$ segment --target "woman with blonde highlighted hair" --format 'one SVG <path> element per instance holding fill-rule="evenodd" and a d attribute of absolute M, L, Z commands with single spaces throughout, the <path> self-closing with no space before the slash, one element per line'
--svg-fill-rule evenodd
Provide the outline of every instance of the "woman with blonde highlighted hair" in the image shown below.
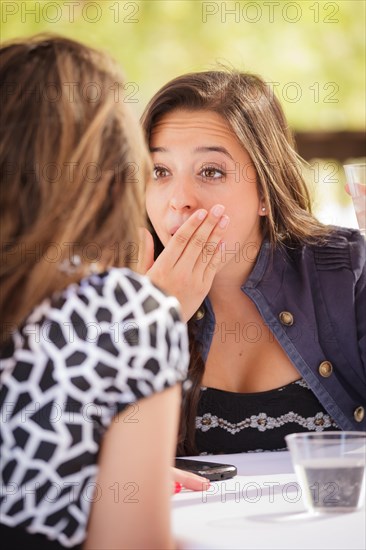
<path fill-rule="evenodd" d="M 147 104 L 142 120 L 154 164 L 153 177 L 147 184 L 147 209 L 153 235 L 143 263 L 145 270 L 154 282 L 179 299 L 189 329 L 191 354 L 189 374 L 192 384 L 184 396 L 178 453 L 182 455 L 269 451 L 286 448 L 284 437 L 293 431 L 365 430 L 366 370 L 366 291 L 365 242 L 357 230 L 322 225 L 311 213 L 311 202 L 302 173 L 304 164 L 294 149 L 294 142 L 282 109 L 271 88 L 261 77 L 247 73 L 218 70 L 181 75 L 164 85 Z"/>

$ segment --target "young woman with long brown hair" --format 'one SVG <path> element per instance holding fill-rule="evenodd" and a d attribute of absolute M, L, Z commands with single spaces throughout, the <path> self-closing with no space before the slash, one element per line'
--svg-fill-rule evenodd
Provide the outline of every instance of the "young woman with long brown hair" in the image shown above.
<path fill-rule="evenodd" d="M 0 52 L 0 76 L 2 101 L 0 147 L 1 193 L 1 413 L 2 417 L 1 472 L 2 484 L 0 537 L 5 548 L 49 549 L 74 548 L 174 548 L 170 530 L 169 510 L 172 487 L 170 467 L 174 458 L 179 409 L 179 382 L 185 378 L 188 359 L 186 328 L 180 319 L 178 301 L 162 293 L 147 278 L 132 272 L 139 226 L 144 223 L 143 190 L 151 166 L 140 128 L 123 101 L 123 77 L 110 58 L 77 42 L 59 37 L 37 37 L 4 45 Z M 120 101 L 116 101 L 116 84 L 121 87 Z"/>
<path fill-rule="evenodd" d="M 303 163 L 295 151 L 293 139 L 282 109 L 271 88 L 258 76 L 239 72 L 210 71 L 180 76 L 163 86 L 149 102 L 142 119 L 154 164 L 154 177 L 147 184 L 147 209 L 154 238 L 155 256 L 151 240 L 143 265 L 151 279 L 178 298 L 189 328 L 191 357 L 189 371 L 192 387 L 184 396 L 178 453 L 185 454 L 273 450 L 285 448 L 284 435 L 296 431 L 365 429 L 366 368 L 366 290 L 365 243 L 357 230 L 322 225 L 311 213 L 311 202 L 303 176 Z"/>

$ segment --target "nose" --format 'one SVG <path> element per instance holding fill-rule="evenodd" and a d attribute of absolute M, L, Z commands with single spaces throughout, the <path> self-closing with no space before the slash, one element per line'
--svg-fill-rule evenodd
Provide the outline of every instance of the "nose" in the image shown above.
<path fill-rule="evenodd" d="M 198 200 L 197 193 L 195 188 L 195 184 L 188 178 L 184 178 L 184 180 L 175 183 L 170 199 L 170 203 L 169 204 L 171 209 L 177 211 L 184 211 L 193 212 L 198 206 Z"/>

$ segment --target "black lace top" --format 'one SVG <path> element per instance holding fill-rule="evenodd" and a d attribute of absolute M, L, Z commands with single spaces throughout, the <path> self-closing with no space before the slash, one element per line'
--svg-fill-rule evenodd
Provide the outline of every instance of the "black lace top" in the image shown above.
<path fill-rule="evenodd" d="M 196 444 L 200 454 L 227 454 L 241 452 L 253 452 L 286 450 L 285 435 L 296 432 L 335 430 L 339 429 L 334 420 L 329 416 L 305 381 L 301 379 L 282 387 L 269 391 L 253 393 L 236 393 L 210 388 L 202 387 L 196 420 Z"/>

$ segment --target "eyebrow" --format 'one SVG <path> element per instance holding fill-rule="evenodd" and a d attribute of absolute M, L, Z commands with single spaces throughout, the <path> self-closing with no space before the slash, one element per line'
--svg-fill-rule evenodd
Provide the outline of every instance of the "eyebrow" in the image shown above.
<path fill-rule="evenodd" d="M 222 153 L 229 157 L 232 160 L 234 160 L 230 153 L 229 153 L 227 149 L 221 146 L 206 146 L 202 147 L 199 147 L 194 150 L 195 154 L 197 152 L 217 152 Z"/>
<path fill-rule="evenodd" d="M 229 157 L 230 159 L 234 161 L 233 157 L 231 155 L 227 150 L 227 149 L 221 146 L 201 146 L 203 147 L 198 147 L 194 149 L 193 153 L 212 152 L 217 152 L 222 153 Z M 150 147 L 150 152 L 153 153 L 165 153 L 169 152 L 169 150 L 163 147 Z"/>
<path fill-rule="evenodd" d="M 150 153 L 154 153 L 158 152 L 161 153 L 165 153 L 169 151 L 165 148 L 161 147 L 149 147 Z"/>

